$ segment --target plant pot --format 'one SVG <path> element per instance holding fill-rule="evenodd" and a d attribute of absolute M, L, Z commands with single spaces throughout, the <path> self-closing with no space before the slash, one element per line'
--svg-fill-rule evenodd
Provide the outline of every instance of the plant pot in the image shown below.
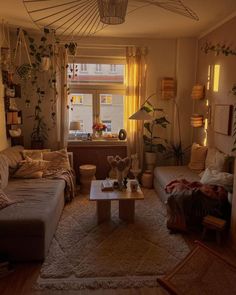
<path fill-rule="evenodd" d="M 156 165 L 157 155 L 156 153 L 152 152 L 145 152 L 145 157 L 146 169 L 149 170 L 153 171 Z"/>
<path fill-rule="evenodd" d="M 41 57 L 40 71 L 48 71 L 50 67 L 50 57 L 44 56 L 46 57 Z"/>

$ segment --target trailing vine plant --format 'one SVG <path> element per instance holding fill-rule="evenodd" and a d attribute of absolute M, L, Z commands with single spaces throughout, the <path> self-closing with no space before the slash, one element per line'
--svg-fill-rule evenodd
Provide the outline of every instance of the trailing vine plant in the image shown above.
<path fill-rule="evenodd" d="M 214 44 L 209 41 L 206 41 L 204 45 L 201 48 L 202 51 L 207 54 L 210 52 L 214 52 L 216 56 L 222 54 L 226 56 L 232 55 L 236 55 L 236 50 L 231 48 L 229 45 L 223 44 L 218 43 Z"/>
<path fill-rule="evenodd" d="M 233 143 L 232 152 L 236 151 L 236 104 L 234 107 L 234 116 L 233 131 L 233 137 L 234 141 Z M 230 92 L 230 93 L 236 97 L 236 83 L 235 83 L 232 88 Z"/>

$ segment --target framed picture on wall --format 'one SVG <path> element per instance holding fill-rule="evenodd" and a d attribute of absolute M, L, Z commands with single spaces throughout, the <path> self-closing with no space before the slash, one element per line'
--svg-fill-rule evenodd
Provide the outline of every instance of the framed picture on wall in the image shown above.
<path fill-rule="evenodd" d="M 233 111 L 233 107 L 232 105 L 228 105 L 218 104 L 219 105 L 215 105 L 214 116 L 214 131 L 221 134 L 226 135 L 230 135 L 231 133 L 232 119 Z"/>

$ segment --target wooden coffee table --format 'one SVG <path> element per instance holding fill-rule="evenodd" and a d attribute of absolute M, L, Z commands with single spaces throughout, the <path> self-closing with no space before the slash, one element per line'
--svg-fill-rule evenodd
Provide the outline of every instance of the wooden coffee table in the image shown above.
<path fill-rule="evenodd" d="M 137 192 L 131 192 L 128 182 L 128 189 L 121 191 L 117 190 L 106 192 L 101 191 L 101 186 L 102 180 L 93 180 L 91 184 L 90 197 L 90 201 L 97 201 L 97 214 L 98 224 L 107 220 L 110 220 L 111 214 L 111 201 L 119 201 L 119 218 L 125 221 L 130 222 L 134 222 L 135 212 L 135 200 L 144 200 L 144 195 L 139 186 Z"/>

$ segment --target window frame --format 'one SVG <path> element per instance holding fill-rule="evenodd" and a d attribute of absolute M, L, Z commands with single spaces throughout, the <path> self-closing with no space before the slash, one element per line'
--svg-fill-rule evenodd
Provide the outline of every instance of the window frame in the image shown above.
<path fill-rule="evenodd" d="M 75 94 L 77 93 L 82 95 L 85 94 L 92 94 L 92 118 L 93 124 L 98 123 L 102 121 L 100 115 L 101 112 L 100 107 L 101 102 L 100 97 L 101 94 L 117 94 L 121 95 L 125 98 L 126 87 L 125 84 L 125 79 L 126 61 L 125 57 L 83 57 L 77 56 L 72 59 L 69 59 L 68 63 L 90 64 L 101 64 L 120 65 L 124 65 L 124 78 L 123 83 L 108 82 L 104 83 L 102 82 L 94 83 L 96 82 L 90 83 L 85 83 L 81 82 L 75 83 L 69 83 L 70 87 L 70 93 Z M 112 105 L 112 103 L 110 104 L 105 103 L 101 105 Z M 117 72 L 110 72 L 111 76 Z M 81 72 L 84 73 L 86 72 Z"/>

